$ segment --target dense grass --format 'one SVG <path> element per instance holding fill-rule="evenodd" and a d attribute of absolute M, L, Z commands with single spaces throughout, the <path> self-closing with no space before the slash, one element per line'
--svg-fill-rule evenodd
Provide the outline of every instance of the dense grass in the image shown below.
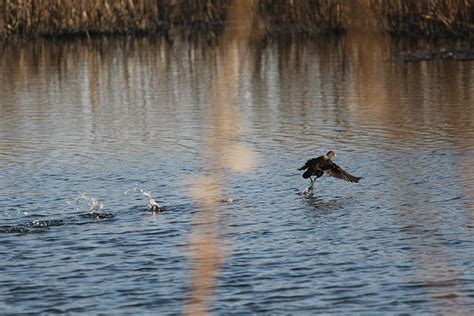
<path fill-rule="evenodd" d="M 179 35 L 192 39 L 202 33 L 209 38 L 216 38 L 222 31 L 228 16 L 236 16 L 228 13 L 232 0 L 46 0 L 0 0 L 0 37 L 9 38 L 44 36 L 80 35 L 87 36 L 106 34 L 158 34 L 170 38 Z M 355 1 L 341 0 L 236 0 L 240 1 L 257 1 L 255 20 L 255 30 L 266 38 L 284 34 L 310 35 L 321 34 L 339 34 L 364 21 L 373 28 L 379 29 L 395 37 L 421 37 L 436 38 L 443 37 L 472 38 L 474 34 L 474 0 L 359 0 Z"/>
<path fill-rule="evenodd" d="M 343 0 L 307 0 L 303 1 L 291 0 L 260 0 L 258 8 L 258 16 L 265 29 L 265 36 L 294 35 L 307 36 L 325 34 L 339 34 L 345 31 L 347 26 L 348 12 L 349 7 L 347 1 Z"/>
<path fill-rule="evenodd" d="M 406 37 L 417 38 L 421 37 L 432 38 L 445 38 L 449 37 L 462 38 L 472 38 L 474 35 L 474 0 L 403 0 L 391 1 L 381 0 L 377 1 L 371 0 L 359 0 L 379 27 L 393 37 Z"/>
<path fill-rule="evenodd" d="M 185 1 L 163 0 L 1 0 L 0 5 L 0 36 L 7 37 L 81 35 L 87 36 L 101 34 L 159 34 L 170 37 L 179 29 L 181 34 L 192 36 L 202 33 L 214 35 L 222 31 L 227 6 L 231 0 L 189 0 Z"/>

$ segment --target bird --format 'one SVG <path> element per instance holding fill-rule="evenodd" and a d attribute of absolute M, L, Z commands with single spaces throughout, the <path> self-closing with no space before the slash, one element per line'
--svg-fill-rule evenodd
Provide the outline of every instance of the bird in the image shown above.
<path fill-rule="evenodd" d="M 336 157 L 336 153 L 330 149 L 327 153 L 316 158 L 313 158 L 309 160 L 300 168 L 297 170 L 307 170 L 303 173 L 302 177 L 306 179 L 309 178 L 310 180 L 310 185 L 303 192 L 305 195 L 311 193 L 313 189 L 315 181 L 326 173 L 327 175 L 343 180 L 350 182 L 357 183 L 362 178 L 351 175 L 332 161 L 333 158 Z M 313 176 L 317 177 L 313 180 Z"/>

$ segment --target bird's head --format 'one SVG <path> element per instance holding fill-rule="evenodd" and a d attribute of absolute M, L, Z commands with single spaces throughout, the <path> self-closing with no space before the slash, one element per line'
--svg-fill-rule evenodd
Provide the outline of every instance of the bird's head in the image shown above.
<path fill-rule="evenodd" d="M 329 159 L 334 159 L 332 158 L 336 157 L 336 153 L 333 151 L 329 151 L 326 153 L 326 157 Z"/>

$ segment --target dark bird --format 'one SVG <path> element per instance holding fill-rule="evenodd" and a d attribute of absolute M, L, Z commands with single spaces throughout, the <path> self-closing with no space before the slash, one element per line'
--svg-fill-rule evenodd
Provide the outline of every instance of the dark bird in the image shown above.
<path fill-rule="evenodd" d="M 325 173 L 330 176 L 350 182 L 357 183 L 362 177 L 357 177 L 350 174 L 337 165 L 332 160 L 336 155 L 334 151 L 328 151 L 326 154 L 309 160 L 300 168 L 297 170 L 306 170 L 302 175 L 305 179 L 309 178 L 311 180 L 309 187 L 302 193 L 307 194 L 313 190 L 314 182 Z M 317 177 L 313 180 L 312 178 L 313 176 Z"/>

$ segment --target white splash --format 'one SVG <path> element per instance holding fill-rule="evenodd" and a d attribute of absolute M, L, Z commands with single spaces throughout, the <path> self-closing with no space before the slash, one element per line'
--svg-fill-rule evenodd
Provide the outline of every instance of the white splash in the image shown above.
<path fill-rule="evenodd" d="M 316 179 L 312 180 L 310 180 L 311 182 L 309 186 L 302 192 L 301 191 L 301 195 L 310 197 L 313 196 L 313 192 L 314 186 Z"/>
<path fill-rule="evenodd" d="M 148 206 L 150 209 L 151 210 L 161 209 L 161 207 L 157 201 L 152 197 L 151 191 L 146 191 L 138 187 L 132 187 L 134 188 L 127 189 L 124 193 L 124 194 L 128 194 L 130 191 L 141 192 L 144 196 L 148 198 Z"/>
<path fill-rule="evenodd" d="M 75 199 L 71 201 L 69 200 L 66 201 L 67 204 L 75 208 L 76 211 L 82 211 L 83 209 L 83 205 L 82 207 L 81 202 L 85 200 L 88 204 L 89 212 L 92 213 L 97 213 L 101 211 L 104 207 L 103 203 L 98 201 L 95 197 L 91 196 L 86 193 L 81 193 L 81 195 Z"/>

